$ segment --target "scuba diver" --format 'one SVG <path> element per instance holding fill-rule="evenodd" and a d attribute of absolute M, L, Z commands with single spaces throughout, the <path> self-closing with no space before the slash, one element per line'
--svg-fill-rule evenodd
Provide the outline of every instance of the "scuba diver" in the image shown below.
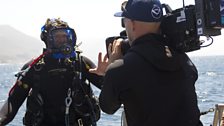
<path fill-rule="evenodd" d="M 59 19 L 48 19 L 42 29 L 41 36 L 41 40 L 45 42 L 46 47 L 43 51 L 43 54 L 37 58 L 24 65 L 20 72 L 16 75 L 17 79 L 15 84 L 10 90 L 8 98 L 0 111 L 0 126 L 8 124 L 15 116 L 18 110 L 27 97 L 27 107 L 25 115 L 23 119 L 23 124 L 27 126 L 96 126 L 96 121 L 98 121 L 100 117 L 100 110 L 98 100 L 93 93 L 90 83 L 101 89 L 102 77 L 92 73 L 89 73 L 89 69 L 96 68 L 95 64 L 88 58 L 80 54 L 81 52 L 76 45 L 76 34 L 74 30 L 69 27 L 67 23 Z"/>

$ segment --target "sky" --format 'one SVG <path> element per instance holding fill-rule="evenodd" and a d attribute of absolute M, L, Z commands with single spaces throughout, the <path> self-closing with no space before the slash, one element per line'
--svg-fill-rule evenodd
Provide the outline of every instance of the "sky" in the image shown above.
<path fill-rule="evenodd" d="M 40 37 L 41 28 L 44 24 L 47 18 L 60 18 L 68 23 L 71 27 L 75 29 L 77 36 L 77 43 L 82 43 L 79 49 L 83 50 L 83 54 L 93 59 L 93 60 L 97 60 L 98 51 L 105 53 L 105 40 L 107 37 L 119 35 L 120 31 L 125 30 L 121 26 L 121 22 L 120 18 L 113 16 L 115 12 L 119 12 L 121 3 L 125 0 L 60 0 L 0 0 L 0 25 L 9 25 L 24 33 L 40 40 L 39 35 Z M 209 47 L 200 49 L 200 50 L 188 54 L 191 55 L 224 55 L 224 39 L 223 35 L 214 38 L 214 43 Z M 182 4 L 183 0 L 159 0 L 163 3 L 166 3 L 170 5 L 172 9 L 176 9 L 182 7 L 183 3 Z M 194 0 L 186 0 L 184 5 L 194 4 Z"/>

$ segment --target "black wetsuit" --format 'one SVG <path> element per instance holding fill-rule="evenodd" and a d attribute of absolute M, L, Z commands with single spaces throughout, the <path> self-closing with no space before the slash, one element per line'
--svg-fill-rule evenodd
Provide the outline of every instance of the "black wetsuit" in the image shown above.
<path fill-rule="evenodd" d="M 11 90 L 9 94 L 8 100 L 12 107 L 12 112 L 7 115 L 7 119 L 2 124 L 7 124 L 13 119 L 21 105 L 28 96 L 27 105 L 27 110 L 25 115 L 24 122 L 27 126 L 34 121 L 42 126 L 61 126 L 65 125 L 65 110 L 66 106 L 65 104 L 65 100 L 68 95 L 68 89 L 71 88 L 73 92 L 71 95 L 72 99 L 72 104 L 70 105 L 69 112 L 70 125 L 73 126 L 77 124 L 77 119 L 81 118 L 82 123 L 86 126 L 91 124 L 89 119 L 82 118 L 83 114 L 91 112 L 90 108 L 87 103 L 82 101 L 87 101 L 85 94 L 91 94 L 91 89 L 88 88 L 90 87 L 86 81 L 88 80 L 97 87 L 101 89 L 102 77 L 89 73 L 88 70 L 95 67 L 94 63 L 87 58 L 83 56 L 81 64 L 77 61 L 73 62 L 76 65 L 71 65 L 71 61 L 75 61 L 71 57 L 66 64 L 64 59 L 59 60 L 55 59 L 50 56 L 45 56 L 43 59 L 43 63 L 40 61 L 37 63 L 27 71 L 24 77 L 22 77 L 21 82 L 17 82 Z M 82 72 L 82 80 L 74 79 L 74 77 L 79 78 L 76 76 L 76 72 L 81 70 Z M 23 70 L 26 70 L 31 62 L 24 66 Z M 82 87 L 79 86 L 81 82 Z M 85 89 L 84 93 L 82 88 Z M 88 121 L 89 122 L 83 122 Z"/>
<path fill-rule="evenodd" d="M 102 111 L 112 114 L 118 110 L 123 103 L 127 120 L 128 126 L 198 126 L 200 113 L 197 104 L 197 98 L 195 90 L 195 81 L 197 80 L 198 74 L 196 68 L 185 53 L 178 53 L 171 50 L 166 51 L 166 47 L 160 35 L 147 34 L 134 41 L 131 47 L 122 59 L 118 60 L 111 64 L 105 76 L 102 90 L 99 98 Z M 172 57 L 170 57 L 169 51 L 171 51 Z"/>

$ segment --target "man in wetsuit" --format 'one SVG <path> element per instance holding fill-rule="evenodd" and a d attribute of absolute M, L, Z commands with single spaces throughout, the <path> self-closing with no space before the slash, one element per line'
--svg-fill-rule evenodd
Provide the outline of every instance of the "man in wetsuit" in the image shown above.
<path fill-rule="evenodd" d="M 101 108 L 105 113 L 112 114 L 116 112 L 121 106 L 123 103 L 128 126 L 196 126 L 200 125 L 200 119 L 199 121 L 200 114 L 197 102 L 197 98 L 195 88 L 195 81 L 197 80 L 198 74 L 196 68 L 185 53 L 176 52 L 166 44 L 160 32 L 160 23 L 163 16 L 161 3 L 157 0 L 129 0 L 122 4 L 122 12 L 116 13 L 115 16 L 122 17 L 123 23 L 124 23 L 130 46 L 131 46 L 128 50 L 125 55 L 122 55 L 121 47 L 122 43 L 120 39 L 114 41 L 108 48 L 109 56 L 108 60 L 105 56 L 102 60 L 102 53 L 99 54 L 98 68 L 90 71 L 104 76 L 104 80 L 103 85 L 99 99 Z"/>
<path fill-rule="evenodd" d="M 91 126 L 89 125 L 95 126 L 97 121 L 100 117 L 100 111 L 97 100 L 94 96 L 90 83 L 90 82 L 100 89 L 101 85 L 101 79 L 102 77 L 88 72 L 90 68 L 95 68 L 94 63 L 86 57 L 81 55 L 76 46 L 76 35 L 74 30 L 69 27 L 67 23 L 59 19 L 48 19 L 42 28 L 41 39 L 46 43 L 46 48 L 38 58 L 27 63 L 17 75 L 18 78 L 15 84 L 10 91 L 8 98 L 0 111 L 0 125 L 6 125 L 14 118 L 18 110 L 27 97 L 27 109 L 23 121 L 24 125 L 33 126 Z"/>

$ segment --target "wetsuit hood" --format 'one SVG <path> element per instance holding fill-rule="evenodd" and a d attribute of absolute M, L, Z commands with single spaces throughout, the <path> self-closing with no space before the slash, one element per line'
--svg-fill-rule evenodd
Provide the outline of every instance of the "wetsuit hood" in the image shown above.
<path fill-rule="evenodd" d="M 150 63 L 158 69 L 166 71 L 174 71 L 178 69 L 180 69 L 181 65 L 180 64 L 180 55 L 182 54 L 174 52 L 172 49 L 167 46 L 162 36 L 158 34 L 147 34 L 135 40 L 132 45 L 129 51 L 137 53 L 138 55 L 142 57 L 145 61 Z"/>

